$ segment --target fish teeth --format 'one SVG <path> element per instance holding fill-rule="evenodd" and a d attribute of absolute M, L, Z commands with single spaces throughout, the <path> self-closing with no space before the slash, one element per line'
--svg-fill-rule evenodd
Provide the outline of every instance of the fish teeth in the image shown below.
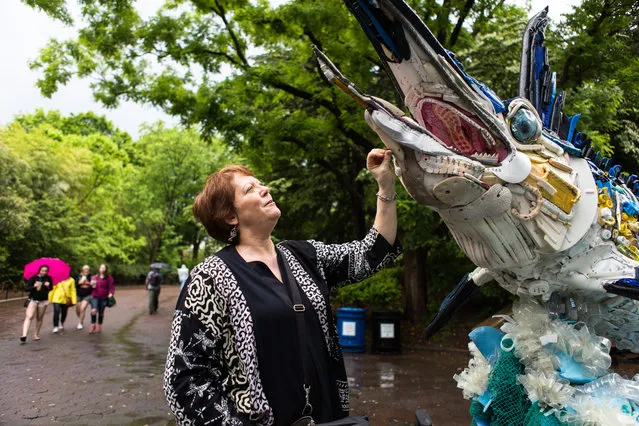
<path fill-rule="evenodd" d="M 498 163 L 498 154 L 496 153 L 492 154 L 486 153 L 476 153 L 469 156 L 472 158 L 481 162 L 496 164 Z"/>

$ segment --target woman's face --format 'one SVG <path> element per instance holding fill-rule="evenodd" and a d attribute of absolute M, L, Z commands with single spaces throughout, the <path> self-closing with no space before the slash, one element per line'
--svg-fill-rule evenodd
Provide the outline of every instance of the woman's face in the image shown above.
<path fill-rule="evenodd" d="M 236 210 L 236 218 L 239 223 L 240 229 L 245 228 L 250 228 L 256 226 L 262 226 L 267 223 L 274 227 L 281 214 L 280 210 L 272 199 L 269 188 L 261 184 L 259 180 L 253 176 L 249 176 L 241 175 L 236 173 L 233 180 L 235 189 L 235 194 L 234 203 Z"/>
<path fill-rule="evenodd" d="M 39 269 L 39 275 L 41 276 L 45 276 L 48 272 L 48 267 L 44 266 Z"/>
<path fill-rule="evenodd" d="M 82 270 L 82 275 L 88 275 L 90 272 L 90 268 L 88 267 L 84 267 Z"/>
<path fill-rule="evenodd" d="M 107 268 L 105 264 L 101 264 L 98 271 L 100 275 L 104 275 L 106 272 Z"/>

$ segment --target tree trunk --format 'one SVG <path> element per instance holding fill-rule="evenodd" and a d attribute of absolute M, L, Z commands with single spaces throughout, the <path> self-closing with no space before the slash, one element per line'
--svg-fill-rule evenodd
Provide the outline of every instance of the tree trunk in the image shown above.
<path fill-rule="evenodd" d="M 449 18 L 451 11 L 451 0 L 444 0 L 437 15 L 436 19 L 439 30 L 436 36 L 438 40 L 443 46 L 447 46 L 449 25 L 450 26 Z"/>
<path fill-rule="evenodd" d="M 425 248 L 420 248 L 416 250 L 404 250 L 404 290 L 406 313 L 411 321 L 417 321 L 422 318 L 427 314 L 427 285 L 426 264 L 427 254 Z"/>
<path fill-rule="evenodd" d="M 150 263 L 155 263 L 157 259 L 160 247 L 160 240 L 153 240 L 152 247 L 149 262 Z"/>
<path fill-rule="evenodd" d="M 163 223 L 158 230 L 156 237 L 152 239 L 151 247 L 150 262 L 148 263 L 155 263 L 157 260 L 162 243 L 165 226 Z"/>
<path fill-rule="evenodd" d="M 197 228 L 194 233 L 193 240 L 192 259 L 193 261 L 197 260 L 199 253 L 199 247 L 202 240 L 201 236 L 201 232 L 199 228 Z"/>
<path fill-rule="evenodd" d="M 363 238 L 367 232 L 366 213 L 364 208 L 363 189 L 362 185 L 353 178 L 353 188 L 348 191 L 351 203 L 352 221 L 355 228 L 353 238 Z"/>
<path fill-rule="evenodd" d="M 449 44 L 449 48 L 452 49 L 455 45 L 461 32 L 464 23 L 469 14 L 469 13 L 473 6 L 476 0 L 467 0 L 461 12 L 454 29 L 451 35 Z"/>

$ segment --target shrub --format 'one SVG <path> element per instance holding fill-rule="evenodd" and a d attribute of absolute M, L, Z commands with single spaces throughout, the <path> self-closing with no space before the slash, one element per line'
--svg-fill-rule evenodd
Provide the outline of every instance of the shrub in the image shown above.
<path fill-rule="evenodd" d="M 334 297 L 334 302 L 339 305 L 346 305 L 364 308 L 379 309 L 401 309 L 401 300 L 402 294 L 401 283 L 401 279 L 403 268 L 400 266 L 390 268 L 386 268 L 369 278 L 361 282 L 341 287 L 337 291 Z"/>

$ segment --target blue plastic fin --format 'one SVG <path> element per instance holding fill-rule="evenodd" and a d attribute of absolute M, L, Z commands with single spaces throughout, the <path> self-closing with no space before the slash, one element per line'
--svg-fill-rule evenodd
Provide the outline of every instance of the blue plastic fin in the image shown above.
<path fill-rule="evenodd" d="M 492 396 L 488 390 L 486 390 L 483 394 L 477 397 L 477 401 L 481 403 L 484 407 L 484 412 L 486 411 L 492 402 Z"/>
<path fill-rule="evenodd" d="M 588 383 L 596 379 L 583 364 L 576 361 L 569 355 L 562 351 L 558 351 L 557 355 L 561 363 L 559 369 L 559 376 L 564 379 L 568 380 L 572 383 L 577 384 L 583 384 Z"/>
<path fill-rule="evenodd" d="M 425 331 L 425 338 L 428 339 L 443 327 L 451 319 L 454 314 L 479 288 L 470 278 L 470 274 L 465 274 L 456 286 L 446 297 L 442 303 L 438 312 L 428 325 Z"/>
<path fill-rule="evenodd" d="M 476 426 L 490 426 L 490 422 L 488 420 L 480 418 L 474 417 L 473 418 L 474 422 L 478 425 Z"/>
<path fill-rule="evenodd" d="M 501 348 L 501 341 L 504 335 L 504 333 L 493 327 L 487 326 L 483 326 L 475 329 L 469 333 L 469 337 L 477 347 L 482 354 L 489 362 L 492 365 L 498 360 Z"/>
<path fill-rule="evenodd" d="M 567 141 L 571 142 L 572 144 L 574 132 L 581 116 L 581 114 L 577 114 L 569 118 L 570 123 L 567 137 Z"/>

